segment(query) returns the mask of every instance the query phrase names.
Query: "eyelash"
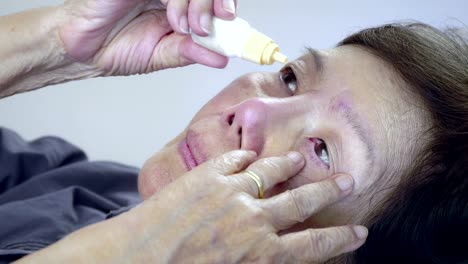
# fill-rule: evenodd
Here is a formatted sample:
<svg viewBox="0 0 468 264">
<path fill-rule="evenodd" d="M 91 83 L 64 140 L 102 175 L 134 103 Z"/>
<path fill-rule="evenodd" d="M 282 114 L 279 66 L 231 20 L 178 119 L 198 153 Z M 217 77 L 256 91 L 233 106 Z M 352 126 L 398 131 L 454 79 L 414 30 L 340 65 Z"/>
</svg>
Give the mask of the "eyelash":
<svg viewBox="0 0 468 264">
<path fill-rule="evenodd" d="M 323 164 L 328 170 L 330 167 L 330 158 L 329 153 L 326 142 L 323 140 L 319 138 L 312 138 L 308 139 L 313 143 L 313 150 L 312 150 L 314 155 L 312 155 L 320 160 L 321 164 Z M 323 155 L 323 151 L 327 152 L 326 153 L 326 158 L 322 158 L 321 156 Z M 320 150 L 320 154 L 319 152 Z"/>
<path fill-rule="evenodd" d="M 285 66 L 280 70 L 279 77 L 282 83 L 283 82 L 284 83 L 286 87 L 290 92 L 290 93 L 295 94 L 298 88 L 298 86 L 295 72 L 294 71 L 291 66 Z"/>
</svg>

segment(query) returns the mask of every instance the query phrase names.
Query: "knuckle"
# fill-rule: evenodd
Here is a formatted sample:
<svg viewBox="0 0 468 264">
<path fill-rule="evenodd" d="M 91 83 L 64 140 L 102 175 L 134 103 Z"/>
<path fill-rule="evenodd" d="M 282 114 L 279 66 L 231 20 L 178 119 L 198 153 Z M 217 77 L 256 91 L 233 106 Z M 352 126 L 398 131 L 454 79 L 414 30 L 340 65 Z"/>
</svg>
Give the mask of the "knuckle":
<svg viewBox="0 0 468 264">
<path fill-rule="evenodd" d="M 210 167 L 218 169 L 222 171 L 226 170 L 229 168 L 239 169 L 241 165 L 243 160 L 241 155 L 233 155 L 233 153 L 227 153 L 213 159 L 208 162 L 209 166 Z"/>
<path fill-rule="evenodd" d="M 235 190 L 252 195 L 256 194 L 258 190 L 256 184 L 251 180 L 241 177 L 241 175 L 235 175 L 235 176 L 227 178 L 231 184 L 231 185 Z"/>
<path fill-rule="evenodd" d="M 328 203 L 335 202 L 340 196 L 341 192 L 339 188 L 333 180 L 329 180 L 319 183 L 318 188 L 318 192 L 320 195 L 322 199 L 321 199 L 324 203 Z"/>
<path fill-rule="evenodd" d="M 228 159 L 223 155 L 223 156 L 215 158 L 215 159 L 209 161 L 210 168 L 211 167 L 216 168 L 223 169 L 227 167 L 231 161 Z"/>
<path fill-rule="evenodd" d="M 244 223 L 242 224 L 247 224 L 252 227 L 259 226 L 264 226 L 267 216 L 264 210 L 248 195 L 244 194 L 240 193 L 242 194 L 237 195 L 235 199 L 237 203 L 240 207 L 240 211 L 243 211 L 242 215 L 247 216 L 245 217 L 241 217 L 248 223 Z"/>
<path fill-rule="evenodd" d="M 259 165 L 266 170 L 273 172 L 281 172 L 284 170 L 285 166 L 285 164 L 284 159 L 283 159 L 279 157 L 271 157 L 269 158 L 262 159 L 259 161 Z"/>
<path fill-rule="evenodd" d="M 314 261 L 322 261 L 328 258 L 331 253 L 334 249 L 334 244 L 335 242 L 332 236 L 327 232 L 318 232 L 313 230 L 309 230 L 309 240 L 311 251 L 310 251 L 315 257 Z"/>
<path fill-rule="evenodd" d="M 237 166 L 241 163 L 242 159 L 243 158 L 239 155 L 235 155 L 234 153 L 227 153 L 229 154 L 222 155 L 220 158 L 220 162 L 221 162 L 230 166 Z"/>
<path fill-rule="evenodd" d="M 292 204 L 293 208 L 293 212 L 294 212 L 293 216 L 294 218 L 293 219 L 299 222 L 301 222 L 305 221 L 308 217 L 308 215 L 303 206 L 301 206 L 300 199 L 300 197 L 298 197 L 298 193 L 297 191 L 293 191 L 287 190 L 287 193 L 290 198 L 290 204 Z"/>
<path fill-rule="evenodd" d="M 339 227 L 321 231 L 315 230 L 309 230 L 310 238 L 310 245 L 314 254 L 318 257 L 317 261 L 323 261 L 339 254 L 343 252 L 347 245 L 352 244 L 354 239 L 352 233 L 353 232 L 352 227 L 346 226 L 344 227 Z"/>
<path fill-rule="evenodd" d="M 255 206 L 250 206 L 251 214 L 251 218 L 254 222 L 259 223 L 264 221 L 265 217 L 265 215 L 263 211 L 259 208 Z"/>
<path fill-rule="evenodd" d="M 329 179 L 330 189 L 333 189 L 334 193 L 337 196 L 341 196 L 339 195 L 343 192 L 338 185 L 338 184 L 334 179 L 330 179 L 330 181 Z"/>
<path fill-rule="evenodd" d="M 340 235 L 340 240 L 344 245 L 349 243 L 353 243 L 357 238 L 356 238 L 354 230 L 352 226 L 345 226 L 341 228 Z"/>
<path fill-rule="evenodd" d="M 189 5 L 191 9 L 192 10 L 198 12 L 206 12 L 210 10 L 211 10 L 212 5 L 210 1 L 191 1 L 190 0 Z"/>
<path fill-rule="evenodd" d="M 267 158 L 260 160 L 260 165 L 263 167 L 270 169 L 279 169 L 280 166 L 279 166 L 277 161 L 273 158 Z"/>
</svg>

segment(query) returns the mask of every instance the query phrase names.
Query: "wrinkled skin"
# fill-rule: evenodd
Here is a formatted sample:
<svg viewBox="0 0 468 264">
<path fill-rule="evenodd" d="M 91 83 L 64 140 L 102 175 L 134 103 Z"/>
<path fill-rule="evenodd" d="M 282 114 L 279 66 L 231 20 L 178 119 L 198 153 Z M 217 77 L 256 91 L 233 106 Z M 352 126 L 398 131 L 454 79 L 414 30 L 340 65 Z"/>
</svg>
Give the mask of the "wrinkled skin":
<svg viewBox="0 0 468 264">
<path fill-rule="evenodd" d="M 162 190 L 135 208 L 110 220 L 86 227 L 68 236 L 59 242 L 20 261 L 26 263 L 61 263 L 70 261 L 84 263 L 106 263 L 113 262 L 136 263 L 152 263 L 156 262 L 169 263 L 233 263 L 258 262 L 263 263 L 320 262 L 342 253 L 354 250 L 363 244 L 367 235 L 366 227 L 359 226 L 346 226 L 318 229 L 312 229 L 281 235 L 280 232 L 309 217 L 323 208 L 349 195 L 353 189 L 353 179 L 348 175 L 338 175 L 331 179 L 311 184 L 265 199 L 256 199 L 258 187 L 243 170 L 248 170 L 260 175 L 269 175 L 262 178 L 265 190 L 296 175 L 304 167 L 304 159 L 298 152 L 291 152 L 285 155 L 257 160 L 256 152 L 249 151 L 233 151 L 204 163 L 182 176 Z"/>
<path fill-rule="evenodd" d="M 68 55 L 75 60 L 95 66 L 106 75 L 129 75 L 141 73 L 147 73 L 163 69 L 184 66 L 194 63 L 199 63 L 214 67 L 223 68 L 227 63 L 227 58 L 196 45 L 187 34 L 188 26 L 197 34 L 207 36 L 206 32 L 201 29 L 200 21 L 208 20 L 214 15 L 224 19 L 233 19 L 236 15 L 227 11 L 223 8 L 221 0 L 202 1 L 198 0 L 191 1 L 167 0 L 163 1 L 135 0 L 68 0 L 61 9 L 63 12 L 62 16 L 64 21 L 58 31 L 61 40 Z M 178 22 L 181 16 L 186 18 L 185 29 L 182 29 Z"/>
<path fill-rule="evenodd" d="M 417 98 L 409 98 L 403 89 L 405 85 L 387 64 L 361 48 L 350 46 L 346 46 L 320 52 L 318 56 L 307 54 L 286 66 L 280 73 L 255 73 L 244 76 L 234 81 L 210 101 L 198 112 L 185 130 L 147 161 L 140 174 L 139 186 L 142 196 L 146 198 L 159 191 L 176 178 L 204 161 L 227 151 L 238 149 L 253 150 L 261 157 L 275 156 L 291 150 L 298 151 L 304 155 L 306 161 L 304 169 L 295 177 L 275 187 L 269 195 L 296 188 L 302 185 L 327 179 L 340 172 L 352 174 L 356 183 L 353 195 L 322 211 L 304 223 L 301 228 L 313 226 L 323 227 L 359 223 L 370 210 L 378 204 L 398 181 L 401 174 L 409 166 L 419 147 L 413 141 L 424 128 L 425 114 L 419 110 Z M 295 75 L 295 82 L 292 78 L 291 69 Z M 322 62 L 321 70 L 316 61 Z"/>
<path fill-rule="evenodd" d="M 188 172 L 181 163 L 168 164 L 176 173 L 160 175 L 149 170 L 149 178 L 142 177 L 142 189 L 148 199 L 135 208 L 114 218 L 78 230 L 50 246 L 20 260 L 26 263 L 48 263 L 169 262 L 268 262 L 317 262 L 357 248 L 363 244 L 367 235 L 366 227 L 349 225 L 322 229 L 311 229 L 285 234 L 287 229 L 352 193 L 354 186 L 354 178 L 345 174 L 338 174 L 323 181 L 310 184 L 272 196 L 272 187 L 299 174 L 308 167 L 301 153 L 276 150 L 276 157 L 262 158 L 257 155 L 266 156 L 260 136 L 256 141 L 248 140 L 245 144 L 256 151 L 233 151 L 220 156 L 213 152 L 197 161 L 197 167 Z M 165 10 L 159 10 L 159 2 L 108 0 L 66 1 L 64 6 L 33 11 L 7 18 L 17 29 L 14 35 L 28 36 L 7 48 L 5 53 L 26 51 L 14 61 L 17 67 L 13 69 L 15 83 L 9 86 L 8 95 L 70 80 L 100 75 L 122 75 L 148 72 L 197 62 L 216 67 L 226 64 L 226 58 L 200 49 L 185 36 L 175 33 L 168 26 L 176 27 L 177 17 L 187 12 L 188 22 L 195 32 L 209 28 L 202 20 L 209 6 L 219 16 L 219 5 L 226 1 L 166 1 L 169 20 L 164 15 Z M 271 198 L 257 199 L 258 186 L 243 170 L 251 170 L 260 177 Z M 155 188 L 163 185 L 146 186 L 145 181 L 151 182 L 158 179 L 165 182 L 163 190 L 156 193 Z M 266 104 L 258 100 L 250 105 L 265 110 Z M 227 95 L 226 100 L 240 99 L 247 94 L 245 90 L 240 97 Z M 261 116 L 254 114 L 254 124 L 261 125 Z M 24 76 L 20 69 L 25 65 L 31 66 Z M 228 115 L 226 121 L 231 124 L 240 124 Z M 230 150 L 222 147 L 218 154 Z M 40 30 L 30 30 L 40 24 Z M 234 138 L 239 129 L 234 126 Z M 26 84 L 26 89 L 16 90 Z M 9 75 L 6 83 L 11 83 Z M 61 40 L 55 43 L 54 37 Z"/>
</svg>

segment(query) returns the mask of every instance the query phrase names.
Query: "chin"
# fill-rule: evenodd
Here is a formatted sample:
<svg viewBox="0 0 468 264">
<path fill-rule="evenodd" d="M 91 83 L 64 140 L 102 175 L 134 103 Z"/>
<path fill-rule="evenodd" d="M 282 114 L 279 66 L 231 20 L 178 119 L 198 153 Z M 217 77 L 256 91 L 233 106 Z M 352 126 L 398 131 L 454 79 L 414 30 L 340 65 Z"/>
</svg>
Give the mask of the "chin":
<svg viewBox="0 0 468 264">
<path fill-rule="evenodd" d="M 139 174 L 138 181 L 138 190 L 142 198 L 146 200 L 169 184 L 187 171 L 183 165 L 183 161 L 178 153 L 177 146 L 182 139 L 182 135 L 180 135 L 166 145 L 163 149 L 156 153 L 145 162 Z"/>
</svg>

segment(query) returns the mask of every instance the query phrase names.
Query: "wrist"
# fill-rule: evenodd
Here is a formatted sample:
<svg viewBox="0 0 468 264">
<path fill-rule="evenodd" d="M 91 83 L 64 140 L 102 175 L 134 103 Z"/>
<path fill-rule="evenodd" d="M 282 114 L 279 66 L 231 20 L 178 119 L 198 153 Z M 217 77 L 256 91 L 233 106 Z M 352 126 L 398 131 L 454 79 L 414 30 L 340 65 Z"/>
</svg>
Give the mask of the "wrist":
<svg viewBox="0 0 468 264">
<path fill-rule="evenodd" d="M 0 97 L 8 96 L 13 94 L 32 90 L 49 85 L 56 84 L 76 79 L 83 79 L 89 77 L 96 76 L 100 74 L 98 70 L 91 66 L 76 62 L 67 56 L 64 48 L 59 36 L 59 28 L 65 22 L 66 18 L 61 7 L 46 7 L 2 17 L 0 17 L 0 37 L 2 45 L 0 48 Z"/>
</svg>

